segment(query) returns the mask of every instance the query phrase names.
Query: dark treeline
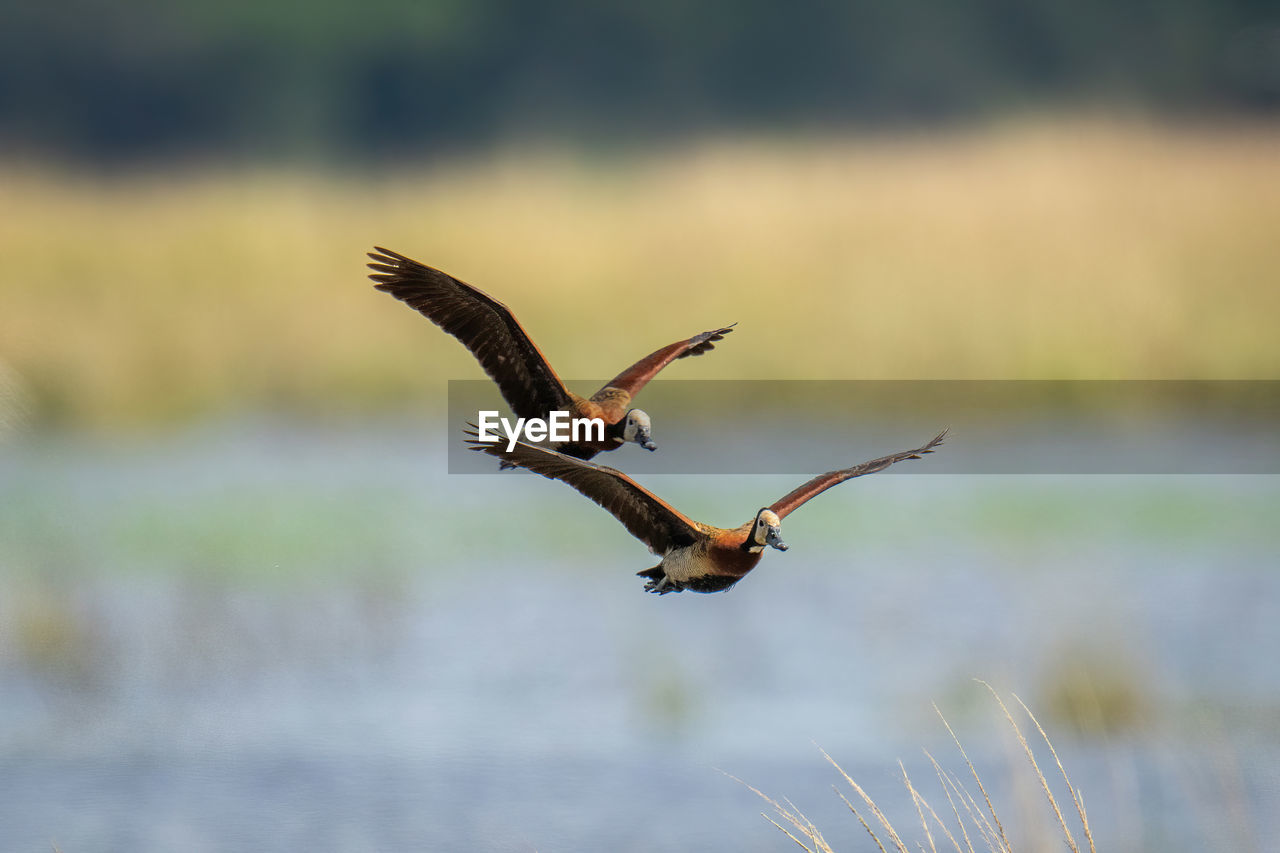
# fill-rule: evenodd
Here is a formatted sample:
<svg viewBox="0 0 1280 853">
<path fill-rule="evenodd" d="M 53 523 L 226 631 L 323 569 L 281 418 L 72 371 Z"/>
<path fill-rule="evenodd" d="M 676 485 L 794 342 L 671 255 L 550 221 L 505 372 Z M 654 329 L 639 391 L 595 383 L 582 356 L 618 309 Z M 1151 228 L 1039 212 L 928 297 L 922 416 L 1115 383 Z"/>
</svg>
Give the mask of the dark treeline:
<svg viewBox="0 0 1280 853">
<path fill-rule="evenodd" d="M 637 3 L 584 0 L 312 0 L 308 2 L 120 0 L 9 0 L 0 29 L 0 146 L 107 162 L 162 155 L 373 157 L 408 155 L 528 131 L 622 138 L 670 136 L 717 127 L 873 124 L 942 120 L 1031 105 L 1120 101 L 1159 111 L 1273 112 L 1280 103 L 1280 15 L 1273 0 L 833 0 L 646 0 Z"/>
</svg>

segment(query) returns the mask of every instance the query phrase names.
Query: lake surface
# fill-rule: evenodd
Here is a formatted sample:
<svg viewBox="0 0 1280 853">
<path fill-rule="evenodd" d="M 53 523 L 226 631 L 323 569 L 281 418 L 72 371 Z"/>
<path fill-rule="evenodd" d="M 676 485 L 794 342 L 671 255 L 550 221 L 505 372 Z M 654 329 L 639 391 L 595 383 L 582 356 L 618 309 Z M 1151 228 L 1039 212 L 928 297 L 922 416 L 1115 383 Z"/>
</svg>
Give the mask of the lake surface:
<svg viewBox="0 0 1280 853">
<path fill-rule="evenodd" d="M 969 772 L 932 706 L 947 716 L 1023 850 L 1054 834 L 1051 816 L 994 700 L 973 678 L 989 681 L 1028 727 L 1011 694 L 1021 696 L 1048 731 L 1073 782 L 1083 791 L 1099 850 L 1265 850 L 1280 834 L 1280 486 L 1275 476 L 1080 476 L 876 475 L 829 492 L 785 521 L 788 553 L 770 553 L 752 575 L 727 594 L 648 596 L 633 573 L 657 562 L 612 519 L 566 487 L 529 475 L 447 476 L 443 438 L 399 423 L 308 426 L 262 419 L 144 440 L 43 439 L 0 445 L 0 835 L 5 850 L 409 850 L 789 850 L 795 845 L 758 815 L 770 807 L 732 776 L 803 809 L 838 850 L 868 849 L 871 841 L 830 787 L 854 796 L 819 751 L 823 748 L 893 816 L 909 845 L 921 834 L 897 761 L 941 813 L 951 813 L 923 748 L 961 778 Z M 732 527 L 796 484 L 795 476 L 650 476 L 643 482 L 695 518 Z"/>
</svg>

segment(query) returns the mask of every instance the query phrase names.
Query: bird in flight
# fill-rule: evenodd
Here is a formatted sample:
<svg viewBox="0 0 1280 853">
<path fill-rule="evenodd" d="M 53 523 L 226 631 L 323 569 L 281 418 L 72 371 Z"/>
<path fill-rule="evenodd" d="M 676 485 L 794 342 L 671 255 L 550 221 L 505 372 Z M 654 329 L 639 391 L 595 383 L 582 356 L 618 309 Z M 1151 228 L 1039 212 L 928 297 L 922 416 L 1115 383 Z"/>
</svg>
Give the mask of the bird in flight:
<svg viewBox="0 0 1280 853">
<path fill-rule="evenodd" d="M 552 411 L 567 411 L 572 418 L 600 418 L 605 424 L 603 438 L 554 444 L 555 451 L 584 460 L 631 442 L 653 451 L 651 416 L 630 404 L 637 393 L 672 361 L 708 352 L 732 330 L 732 325 L 708 331 L 660 348 L 623 371 L 588 399 L 568 390 L 507 307 L 468 283 L 388 249 L 375 247 L 368 265 L 375 287 L 410 306 L 463 343 L 498 388 L 514 414 L 520 418 L 548 418 Z"/>
<path fill-rule="evenodd" d="M 753 519 L 734 529 L 724 529 L 694 521 L 619 471 L 520 441 L 509 451 L 503 443 L 480 442 L 477 431 L 466 432 L 471 448 L 549 478 L 562 481 L 615 516 L 629 532 L 662 558 L 658 566 L 636 573 L 648 579 L 645 589 L 658 595 L 686 590 L 705 593 L 727 590 L 758 565 L 766 546 L 785 551 L 789 548 L 780 537 L 781 520 L 817 495 L 847 480 L 886 469 L 897 462 L 919 458 L 934 451 L 947 435 L 946 429 L 920 448 L 907 450 L 814 477 L 769 506 L 760 509 Z"/>
</svg>

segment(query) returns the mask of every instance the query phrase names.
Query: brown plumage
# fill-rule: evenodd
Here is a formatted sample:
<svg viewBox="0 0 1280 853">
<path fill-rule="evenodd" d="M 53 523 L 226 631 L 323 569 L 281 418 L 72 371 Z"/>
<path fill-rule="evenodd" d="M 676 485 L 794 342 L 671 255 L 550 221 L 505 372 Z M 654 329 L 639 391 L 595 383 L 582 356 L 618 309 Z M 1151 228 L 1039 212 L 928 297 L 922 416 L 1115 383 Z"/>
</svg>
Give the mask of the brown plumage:
<svg viewBox="0 0 1280 853">
<path fill-rule="evenodd" d="M 713 592 L 730 588 L 758 563 L 766 546 L 787 550 L 779 535 L 781 519 L 824 491 L 847 480 L 886 469 L 893 464 L 932 453 L 948 434 L 945 430 L 923 446 L 816 476 L 774 503 L 759 510 L 754 519 L 734 529 L 722 529 L 694 521 L 617 470 L 520 442 L 509 452 L 504 443 L 481 443 L 474 431 L 466 433 L 472 449 L 486 453 L 549 478 L 562 481 L 613 514 L 627 530 L 663 559 L 656 567 L 637 573 L 649 579 L 644 589 L 661 594 L 680 591 Z"/>
<path fill-rule="evenodd" d="M 597 452 L 614 450 L 630 440 L 653 451 L 648 415 L 630 407 L 633 397 L 668 364 L 675 360 L 705 353 L 732 330 L 732 326 L 709 331 L 658 349 L 622 372 L 588 399 L 569 391 L 506 306 L 467 283 L 392 251 L 377 246 L 368 265 L 375 287 L 412 307 L 460 341 L 474 355 L 487 375 L 493 379 L 514 414 L 522 418 L 547 418 L 552 411 L 565 410 L 574 418 L 601 418 L 606 426 L 603 441 L 558 444 L 554 449 L 580 459 L 591 459 Z"/>
</svg>

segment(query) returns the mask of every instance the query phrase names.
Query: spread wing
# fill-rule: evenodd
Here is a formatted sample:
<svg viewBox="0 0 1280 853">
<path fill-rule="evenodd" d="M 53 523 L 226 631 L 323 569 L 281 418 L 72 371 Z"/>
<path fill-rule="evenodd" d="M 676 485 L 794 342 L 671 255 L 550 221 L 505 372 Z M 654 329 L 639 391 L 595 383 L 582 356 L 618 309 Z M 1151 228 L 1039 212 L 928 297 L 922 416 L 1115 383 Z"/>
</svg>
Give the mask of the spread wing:
<svg viewBox="0 0 1280 853">
<path fill-rule="evenodd" d="M 387 249 L 377 247 L 369 256 L 375 263 L 368 263 L 376 289 L 388 293 L 418 311 L 457 339 L 474 355 L 487 375 L 494 380 L 511 409 L 519 417 L 546 417 L 549 412 L 570 407 L 570 395 L 540 351 L 527 335 L 506 306 L 479 290 L 442 272 Z"/>
<path fill-rule="evenodd" d="M 820 475 L 803 484 L 773 504 L 769 508 L 782 518 L 822 492 L 849 479 L 881 471 L 898 462 L 913 459 L 919 459 L 925 454 L 932 453 L 943 441 L 947 433 L 946 429 L 924 446 L 914 450 L 904 451 L 866 462 L 845 469 L 828 472 Z"/>
<path fill-rule="evenodd" d="M 682 358 L 699 355 L 714 349 L 714 344 L 731 332 L 736 323 L 716 330 L 707 331 L 683 341 L 675 342 L 652 353 L 628 368 L 608 383 L 592 399 L 603 398 L 610 389 L 625 392 L 629 398 L 635 395 L 665 367 L 673 361 Z"/>
<path fill-rule="evenodd" d="M 570 457 L 554 451 L 520 442 L 509 452 L 504 442 L 480 442 L 475 431 L 467 431 L 468 442 L 473 450 L 484 452 L 517 466 L 565 483 L 615 516 L 633 536 L 645 543 L 655 554 L 664 554 L 670 547 L 687 545 L 705 536 L 699 525 L 642 487 L 620 471 Z"/>
</svg>

